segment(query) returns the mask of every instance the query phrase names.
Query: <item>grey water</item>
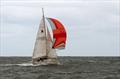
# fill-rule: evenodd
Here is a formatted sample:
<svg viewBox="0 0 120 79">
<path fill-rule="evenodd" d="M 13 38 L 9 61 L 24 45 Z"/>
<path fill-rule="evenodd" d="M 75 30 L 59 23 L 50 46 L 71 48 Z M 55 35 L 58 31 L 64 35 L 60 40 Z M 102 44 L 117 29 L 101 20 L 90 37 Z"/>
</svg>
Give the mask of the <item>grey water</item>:
<svg viewBox="0 0 120 79">
<path fill-rule="evenodd" d="M 0 79 L 120 79 L 120 57 L 59 57 L 59 59 L 61 63 L 61 65 L 48 65 L 44 66 L 38 65 L 36 66 L 32 65 L 31 61 L 31 57 L 0 57 Z"/>
</svg>

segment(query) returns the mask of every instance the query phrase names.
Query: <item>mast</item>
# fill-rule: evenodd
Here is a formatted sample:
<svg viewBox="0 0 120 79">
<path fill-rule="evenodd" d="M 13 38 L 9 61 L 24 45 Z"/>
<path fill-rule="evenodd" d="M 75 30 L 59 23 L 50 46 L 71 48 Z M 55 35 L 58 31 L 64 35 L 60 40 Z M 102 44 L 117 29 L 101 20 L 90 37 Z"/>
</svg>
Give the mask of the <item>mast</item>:
<svg viewBox="0 0 120 79">
<path fill-rule="evenodd" d="M 45 26 L 45 16 L 44 16 L 44 9 L 42 8 L 42 13 L 43 13 L 43 23 L 44 23 L 44 27 L 45 27 L 45 33 L 46 33 L 46 26 Z M 47 35 L 47 34 L 46 34 Z M 46 37 L 47 37 L 47 36 Z"/>
<path fill-rule="evenodd" d="M 45 23 L 45 18 L 44 13 L 44 9 L 42 8 L 43 17 L 43 21 L 45 30 L 45 36 L 46 40 L 45 38 L 46 42 L 46 56 L 47 58 L 47 53 L 48 55 L 47 50 L 47 31 Z"/>
<path fill-rule="evenodd" d="M 42 7 L 43 18 L 44 24 L 45 26 L 45 20 L 44 13 L 44 9 Z"/>
</svg>

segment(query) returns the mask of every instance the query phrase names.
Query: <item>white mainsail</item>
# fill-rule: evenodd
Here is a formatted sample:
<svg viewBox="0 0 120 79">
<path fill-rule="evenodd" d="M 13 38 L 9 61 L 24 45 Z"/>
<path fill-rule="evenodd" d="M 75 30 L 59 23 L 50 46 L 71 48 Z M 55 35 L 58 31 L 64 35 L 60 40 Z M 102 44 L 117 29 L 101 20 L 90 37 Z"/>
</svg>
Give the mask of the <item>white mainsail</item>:
<svg viewBox="0 0 120 79">
<path fill-rule="evenodd" d="M 46 42 L 47 44 L 46 31 L 45 25 L 43 19 L 44 18 L 42 18 L 39 28 L 37 35 L 37 36 L 35 44 L 33 54 L 33 58 L 32 56 L 33 59 L 40 58 L 44 58 L 45 57 L 47 53 L 45 52 L 47 52 L 46 47 L 47 49 L 47 45 Z"/>
</svg>

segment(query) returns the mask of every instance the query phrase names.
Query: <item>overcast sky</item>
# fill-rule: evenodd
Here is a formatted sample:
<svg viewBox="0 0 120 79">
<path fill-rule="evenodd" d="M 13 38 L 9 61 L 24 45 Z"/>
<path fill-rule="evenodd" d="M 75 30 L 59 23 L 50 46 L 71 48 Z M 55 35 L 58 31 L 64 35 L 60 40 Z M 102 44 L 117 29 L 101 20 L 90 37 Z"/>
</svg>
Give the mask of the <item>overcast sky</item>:
<svg viewBox="0 0 120 79">
<path fill-rule="evenodd" d="M 65 0 L 60 1 L 56 0 L 52 0 L 51 2 L 47 0 L 40 1 L 36 0 L 8 0 L 1 0 L 0 9 L 0 55 L 3 56 L 32 56 L 32 54 L 36 37 L 36 33 L 37 33 L 42 14 L 41 8 L 43 7 L 45 12 L 45 16 L 48 17 L 59 19 L 64 25 L 67 31 L 67 40 L 66 49 L 64 50 L 58 50 L 57 53 L 60 56 L 111 56 L 119 56 L 120 50 L 120 43 L 119 39 L 120 31 L 120 15 L 119 0 L 100 0 L 102 1 L 96 0 L 74 0 L 76 1 L 70 0 Z M 49 24 L 47 22 L 48 26 L 49 28 Z"/>
</svg>

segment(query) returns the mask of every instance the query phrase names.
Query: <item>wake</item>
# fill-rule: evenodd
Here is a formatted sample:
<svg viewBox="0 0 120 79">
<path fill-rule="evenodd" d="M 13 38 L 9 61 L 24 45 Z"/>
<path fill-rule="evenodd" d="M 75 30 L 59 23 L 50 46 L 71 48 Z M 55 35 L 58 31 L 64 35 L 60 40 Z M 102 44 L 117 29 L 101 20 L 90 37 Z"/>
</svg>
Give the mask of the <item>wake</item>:
<svg viewBox="0 0 120 79">
<path fill-rule="evenodd" d="M 21 64 L 0 64 L 0 66 L 40 66 L 38 65 L 34 65 L 31 63 L 23 63 Z"/>
</svg>

